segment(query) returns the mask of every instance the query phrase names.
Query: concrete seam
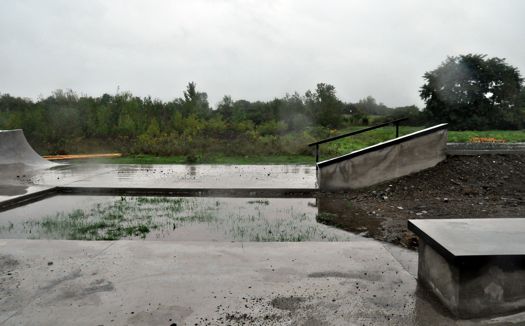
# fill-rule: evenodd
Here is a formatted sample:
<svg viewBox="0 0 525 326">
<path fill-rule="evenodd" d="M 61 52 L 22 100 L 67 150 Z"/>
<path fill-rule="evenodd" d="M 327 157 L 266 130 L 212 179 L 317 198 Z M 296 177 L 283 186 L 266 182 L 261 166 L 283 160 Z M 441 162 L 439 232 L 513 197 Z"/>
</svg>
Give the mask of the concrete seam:
<svg viewBox="0 0 525 326">
<path fill-rule="evenodd" d="M 99 252 L 89 258 L 95 258 L 99 256 L 105 252 L 111 247 L 115 244 L 116 241 L 111 241 L 110 244 L 103 249 L 99 251 Z"/>
<path fill-rule="evenodd" d="M 411 277 L 417 280 L 417 277 L 412 275 L 401 263 L 388 249 L 385 245 L 386 244 L 381 243 L 381 245 L 388 253 L 401 268 L 404 271 Z"/>
</svg>

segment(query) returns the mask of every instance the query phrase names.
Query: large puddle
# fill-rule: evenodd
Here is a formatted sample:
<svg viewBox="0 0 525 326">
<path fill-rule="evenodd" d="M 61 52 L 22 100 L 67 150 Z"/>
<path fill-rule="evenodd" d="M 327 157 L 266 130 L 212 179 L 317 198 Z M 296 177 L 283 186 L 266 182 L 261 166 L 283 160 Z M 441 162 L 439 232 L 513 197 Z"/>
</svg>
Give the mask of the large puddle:
<svg viewBox="0 0 525 326">
<path fill-rule="evenodd" d="M 361 220 L 355 225 L 346 225 L 344 229 L 354 231 L 354 234 L 325 224 L 337 225 L 338 217 L 348 213 L 352 209 L 346 199 L 293 198 L 224 198 L 202 197 L 140 197 L 74 196 L 61 195 L 0 213 L 0 238 L 44 239 L 100 240 L 130 239 L 204 241 L 346 241 L 362 237 L 358 233 L 369 232 Z"/>
</svg>

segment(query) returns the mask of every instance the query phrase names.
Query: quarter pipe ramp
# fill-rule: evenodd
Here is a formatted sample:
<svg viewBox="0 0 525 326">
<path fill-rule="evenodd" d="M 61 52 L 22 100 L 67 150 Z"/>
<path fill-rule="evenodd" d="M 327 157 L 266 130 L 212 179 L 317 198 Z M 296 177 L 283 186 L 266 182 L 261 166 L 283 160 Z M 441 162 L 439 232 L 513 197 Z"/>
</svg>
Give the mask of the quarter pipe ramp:
<svg viewBox="0 0 525 326">
<path fill-rule="evenodd" d="M 31 146 L 26 139 L 22 129 L 16 129 L 14 130 L 0 130 L 0 165 L 16 165 L 21 164 L 30 166 L 33 168 L 45 168 L 57 165 L 42 158 Z"/>
</svg>

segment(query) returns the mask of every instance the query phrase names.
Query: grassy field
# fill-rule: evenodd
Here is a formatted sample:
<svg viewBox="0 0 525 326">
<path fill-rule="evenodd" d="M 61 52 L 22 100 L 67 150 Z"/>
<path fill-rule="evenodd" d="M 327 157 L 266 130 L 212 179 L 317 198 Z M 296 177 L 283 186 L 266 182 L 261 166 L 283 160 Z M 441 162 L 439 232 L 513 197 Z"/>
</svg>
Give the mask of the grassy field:
<svg viewBox="0 0 525 326">
<path fill-rule="evenodd" d="M 312 147 L 312 155 L 282 155 L 260 156 L 206 156 L 198 157 L 196 162 L 189 162 L 185 156 L 176 156 L 162 157 L 147 155 L 128 156 L 110 159 L 89 160 L 91 162 L 121 164 L 182 164 L 187 163 L 210 164 L 315 164 Z M 320 145 L 321 156 L 321 160 L 340 155 L 391 139 L 395 137 L 395 128 L 391 127 L 385 127 L 354 136 L 342 139 L 326 144 Z M 469 142 L 475 137 L 487 139 L 493 139 L 510 143 L 517 142 L 525 142 L 525 130 L 508 131 L 502 130 L 493 130 L 489 131 L 448 131 L 448 142 Z M 423 127 L 410 127 L 404 126 L 400 128 L 400 135 L 405 135 L 421 129 Z M 340 134 L 360 129 L 363 127 L 354 127 L 334 132 L 334 136 Z"/>
</svg>

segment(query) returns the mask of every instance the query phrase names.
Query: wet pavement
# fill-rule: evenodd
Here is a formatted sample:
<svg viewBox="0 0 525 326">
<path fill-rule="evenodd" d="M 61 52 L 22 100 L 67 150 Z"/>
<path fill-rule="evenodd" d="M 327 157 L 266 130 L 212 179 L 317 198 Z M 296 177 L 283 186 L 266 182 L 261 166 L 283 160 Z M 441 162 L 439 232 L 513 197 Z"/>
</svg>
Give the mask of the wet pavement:
<svg viewBox="0 0 525 326">
<path fill-rule="evenodd" d="M 0 298 L 0 325 L 59 325 L 63 324 L 88 325 L 375 325 L 478 325 L 518 324 L 525 321 L 524 315 L 517 315 L 481 320 L 455 320 L 419 287 L 412 272 L 418 255 L 392 250 L 390 246 L 373 240 L 345 242 L 261 243 L 127 241 L 89 241 L 0 240 L 0 283 L 2 294 Z"/>
<path fill-rule="evenodd" d="M 381 231 L 383 221 L 374 217 L 364 218 L 345 198 L 285 198 L 197 198 L 194 207 L 227 207 L 223 221 L 233 216 L 248 218 L 228 225 L 239 231 L 240 238 L 232 237 L 206 216 L 184 213 L 172 217 L 181 223 L 166 229 L 156 229 L 141 240 L 139 235 L 131 234 L 132 241 L 81 241 L 9 239 L 9 231 L 16 238 L 39 237 L 31 230 L 31 237 L 7 223 L 12 219 L 39 221 L 63 211 L 82 209 L 89 211 L 95 206 L 114 201 L 115 197 L 75 196 L 60 195 L 0 213 L 0 314 L 0 325 L 52 325 L 63 324 L 90 325 L 350 325 L 509 325 L 525 323 L 525 313 L 480 320 L 456 320 L 426 291 L 417 286 L 417 252 L 363 237 Z M 0 203 L 48 191 L 58 186 L 79 187 L 203 188 L 283 188 L 316 189 L 315 166 L 261 165 L 257 166 L 213 165 L 78 165 L 58 165 L 49 169 L 29 169 L 16 165 L 0 168 Z M 263 230 L 275 232 L 273 221 L 291 220 L 296 213 L 307 218 L 288 225 L 288 235 L 303 234 L 306 229 L 312 237 L 280 242 L 274 238 L 253 241 L 244 227 L 263 221 Z M 312 226 L 347 236 L 326 241 L 308 227 Z M 316 222 L 334 225 L 332 217 L 339 214 L 345 217 L 344 229 L 352 230 L 351 234 Z M 46 225 L 56 225 L 60 221 L 49 219 Z M 151 219 L 151 214 L 145 213 L 140 219 Z M 292 213 L 287 206 L 296 207 Z"/>
<path fill-rule="evenodd" d="M 0 174 L 3 184 L 8 184 L 58 186 L 66 185 L 82 187 L 127 187 L 131 186 L 138 187 L 198 188 L 316 188 L 316 182 L 315 167 L 304 165 L 148 165 L 70 164 L 68 165 L 60 165 L 47 169 L 25 169 L 21 167 L 1 167 Z"/>
<path fill-rule="evenodd" d="M 315 167 L 303 165 L 131 165 L 87 164 L 64 164 L 56 165 L 50 168 L 36 168 L 21 164 L 0 165 L 0 204 L 4 201 L 12 199 L 18 196 L 34 194 L 52 187 L 62 186 L 83 188 L 153 188 L 188 189 L 205 188 L 209 189 L 220 188 L 246 188 L 255 189 L 259 188 L 316 189 L 316 176 Z"/>
</svg>

